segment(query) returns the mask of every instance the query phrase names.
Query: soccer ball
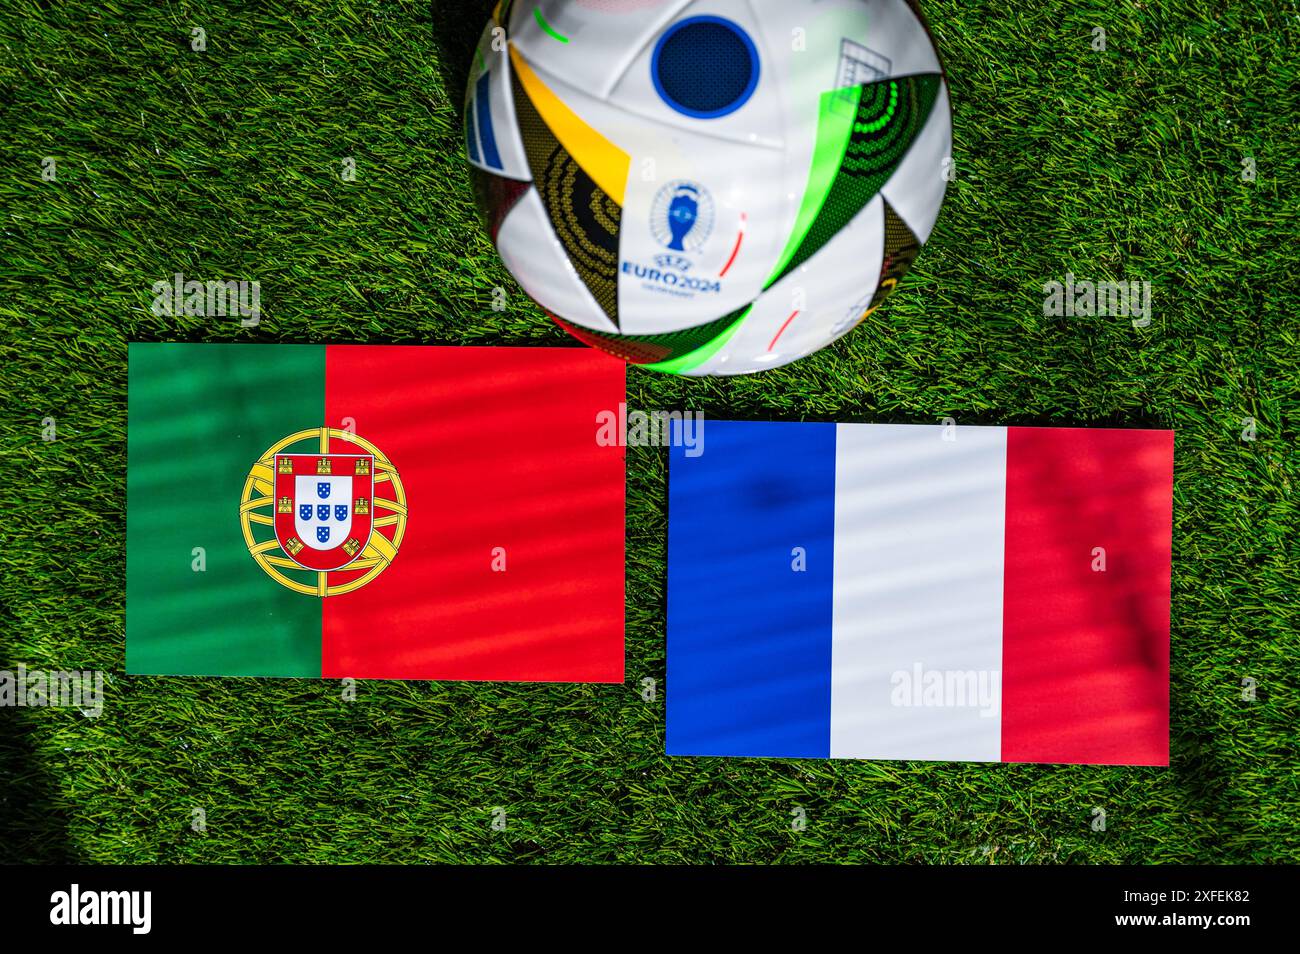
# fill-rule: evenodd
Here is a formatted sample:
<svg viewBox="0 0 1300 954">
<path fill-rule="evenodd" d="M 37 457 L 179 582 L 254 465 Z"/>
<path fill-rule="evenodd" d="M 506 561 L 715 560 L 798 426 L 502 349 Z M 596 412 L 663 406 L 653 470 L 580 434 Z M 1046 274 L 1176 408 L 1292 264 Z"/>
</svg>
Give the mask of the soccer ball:
<svg viewBox="0 0 1300 954">
<path fill-rule="evenodd" d="M 895 288 L 934 227 L 950 170 L 951 118 L 945 78 L 927 27 L 906 0 L 501 0 L 481 38 L 467 89 L 465 142 L 480 210 L 503 261 L 525 291 L 574 337 L 635 364 L 690 376 L 748 373 L 782 365 L 821 349 L 852 329 Z"/>
</svg>

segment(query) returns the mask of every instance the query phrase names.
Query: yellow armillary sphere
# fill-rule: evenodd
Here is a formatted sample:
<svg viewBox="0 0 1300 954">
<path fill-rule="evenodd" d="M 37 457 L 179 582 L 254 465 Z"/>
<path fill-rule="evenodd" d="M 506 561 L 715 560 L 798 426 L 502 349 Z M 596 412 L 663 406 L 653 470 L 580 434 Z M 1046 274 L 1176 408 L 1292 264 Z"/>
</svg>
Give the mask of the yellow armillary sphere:
<svg viewBox="0 0 1300 954">
<path fill-rule="evenodd" d="M 253 464 L 244 483 L 239 510 L 242 534 L 250 555 L 269 576 L 285 587 L 309 596 L 338 596 L 357 590 L 375 579 L 395 558 L 403 540 L 407 519 L 407 499 L 401 479 L 392 462 L 371 442 L 349 431 L 321 426 L 298 431 L 274 443 Z"/>
</svg>

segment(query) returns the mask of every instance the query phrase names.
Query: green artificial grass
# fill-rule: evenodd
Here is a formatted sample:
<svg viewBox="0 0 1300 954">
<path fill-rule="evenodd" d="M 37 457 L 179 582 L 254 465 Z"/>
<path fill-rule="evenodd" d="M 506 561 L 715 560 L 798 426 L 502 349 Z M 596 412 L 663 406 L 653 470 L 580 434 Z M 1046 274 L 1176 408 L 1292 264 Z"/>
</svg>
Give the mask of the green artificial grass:
<svg viewBox="0 0 1300 954">
<path fill-rule="evenodd" d="M 1216 7 L 1198 0 L 924 1 L 953 86 L 956 174 L 936 231 L 898 293 L 844 342 L 790 367 L 739 379 L 688 380 L 631 369 L 631 407 L 703 410 L 712 417 L 927 422 L 1149 426 L 1176 428 L 1170 769 L 668 758 L 663 755 L 666 450 L 634 447 L 628 453 L 627 678 L 623 687 L 361 682 L 356 702 L 343 702 L 339 682 L 124 676 L 126 342 L 136 340 L 561 344 L 570 340 L 519 291 L 476 222 L 461 144 L 460 109 L 471 50 L 491 4 L 340 2 L 0 2 L 0 668 L 101 669 L 110 673 L 102 718 L 63 709 L 0 709 L 0 860 L 123 862 L 1300 862 L 1298 683 L 1300 320 L 1296 319 L 1300 88 L 1300 6 L 1293 0 Z M 174 274 L 261 281 L 263 322 L 151 315 L 150 285 Z M 1153 282 L 1153 320 L 1042 316 L 1042 284 L 1070 273 L 1082 278 Z M 191 50 L 191 28 L 206 30 L 207 52 Z M 57 182 L 41 178 L 45 156 L 56 157 Z M 1106 52 L 1092 50 L 1094 26 L 1106 29 Z M 1256 700 L 1242 700 L 1241 679 L 1256 679 Z M 642 700 L 642 678 L 658 680 L 654 701 Z M 1255 159 L 1256 181 L 1242 181 L 1242 158 Z M 56 419 L 57 440 L 41 440 L 45 417 Z"/>
</svg>

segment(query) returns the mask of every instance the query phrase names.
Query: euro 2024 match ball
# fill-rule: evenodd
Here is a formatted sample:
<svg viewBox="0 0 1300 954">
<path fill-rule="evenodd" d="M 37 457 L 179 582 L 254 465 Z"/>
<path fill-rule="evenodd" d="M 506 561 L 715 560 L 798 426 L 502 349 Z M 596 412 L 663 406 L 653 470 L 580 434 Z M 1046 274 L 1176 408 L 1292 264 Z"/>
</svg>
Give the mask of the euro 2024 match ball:
<svg viewBox="0 0 1300 954">
<path fill-rule="evenodd" d="M 892 292 L 933 230 L 950 176 L 951 116 L 947 86 L 933 40 L 919 14 L 906 0 L 502 0 L 480 38 L 467 87 L 464 136 L 480 213 L 504 263 L 526 293 L 574 337 L 634 364 L 683 375 L 728 375 L 762 371 L 810 355 L 847 333 Z"/>
</svg>

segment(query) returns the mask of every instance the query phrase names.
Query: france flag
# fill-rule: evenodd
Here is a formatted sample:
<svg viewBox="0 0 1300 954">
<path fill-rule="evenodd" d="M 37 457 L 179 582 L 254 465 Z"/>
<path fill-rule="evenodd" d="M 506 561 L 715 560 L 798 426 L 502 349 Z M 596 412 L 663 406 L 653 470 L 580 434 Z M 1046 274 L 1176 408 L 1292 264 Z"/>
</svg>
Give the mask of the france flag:
<svg viewBox="0 0 1300 954">
<path fill-rule="evenodd" d="M 1169 636 L 1173 431 L 705 421 L 703 454 L 670 451 L 668 583 L 667 750 L 670 755 L 898 759 L 1168 765 Z"/>
</svg>

